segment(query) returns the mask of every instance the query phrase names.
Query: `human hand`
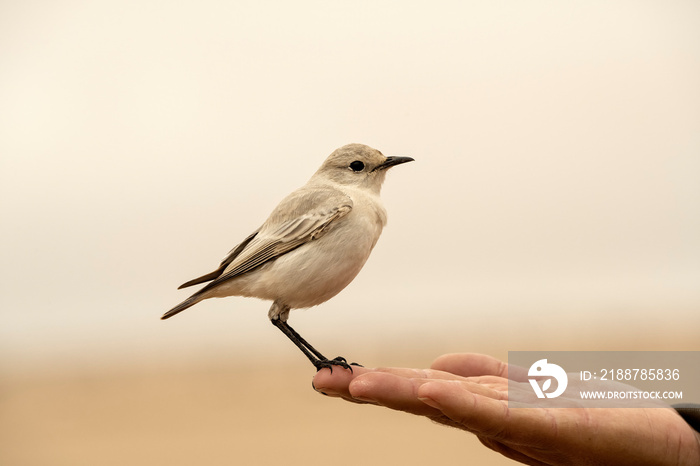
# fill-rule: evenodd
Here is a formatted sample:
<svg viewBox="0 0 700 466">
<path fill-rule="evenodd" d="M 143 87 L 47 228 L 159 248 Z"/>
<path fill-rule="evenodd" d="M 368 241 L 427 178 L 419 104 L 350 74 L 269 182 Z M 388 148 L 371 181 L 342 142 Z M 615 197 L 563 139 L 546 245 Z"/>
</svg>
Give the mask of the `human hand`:
<svg viewBox="0 0 700 466">
<path fill-rule="evenodd" d="M 353 366 L 353 372 L 341 370 L 320 370 L 312 381 L 316 390 L 327 395 L 358 403 L 369 403 L 429 418 L 439 423 L 456 427 L 475 434 L 484 445 L 516 461 L 532 465 L 595 464 L 640 465 L 700 465 L 700 436 L 672 408 L 593 408 L 584 406 L 577 408 L 546 408 L 538 407 L 508 408 L 508 365 L 490 356 L 475 354 L 448 354 L 438 358 L 429 369 L 388 368 L 372 369 Z M 510 368 L 520 372 L 510 376 L 526 384 L 527 369 Z"/>
</svg>

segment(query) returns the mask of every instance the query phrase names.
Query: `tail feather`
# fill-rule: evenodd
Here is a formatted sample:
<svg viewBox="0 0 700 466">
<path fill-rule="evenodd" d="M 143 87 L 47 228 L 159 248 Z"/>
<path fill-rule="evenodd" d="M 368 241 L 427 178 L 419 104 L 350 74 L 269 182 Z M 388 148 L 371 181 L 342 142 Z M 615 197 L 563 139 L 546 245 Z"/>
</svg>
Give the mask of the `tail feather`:
<svg viewBox="0 0 700 466">
<path fill-rule="evenodd" d="M 183 311 L 197 303 L 203 299 L 205 299 L 200 295 L 193 295 L 182 302 L 165 313 L 161 318 L 161 320 L 167 319 Z"/>
<path fill-rule="evenodd" d="M 216 270 L 207 274 L 189 281 L 179 286 L 178 289 L 180 289 L 207 282 L 215 279 L 220 276 L 225 268 L 225 266 L 221 266 Z"/>
</svg>

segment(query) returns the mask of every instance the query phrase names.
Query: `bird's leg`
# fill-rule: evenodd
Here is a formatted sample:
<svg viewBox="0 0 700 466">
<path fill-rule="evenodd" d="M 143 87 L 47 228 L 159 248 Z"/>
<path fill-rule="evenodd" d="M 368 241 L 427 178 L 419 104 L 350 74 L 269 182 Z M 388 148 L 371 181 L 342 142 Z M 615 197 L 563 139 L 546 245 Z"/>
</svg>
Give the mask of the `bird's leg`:
<svg viewBox="0 0 700 466">
<path fill-rule="evenodd" d="M 332 366 L 338 366 L 352 370 L 345 358 L 337 357 L 331 360 L 324 356 L 302 337 L 292 327 L 287 324 L 287 321 L 291 308 L 279 301 L 274 301 L 269 311 L 268 316 L 273 324 L 279 329 L 296 345 L 318 370 L 327 367 L 332 370 Z M 359 364 L 353 363 L 352 365 L 360 366 Z"/>
<path fill-rule="evenodd" d="M 339 356 L 333 359 L 329 360 L 319 352 L 310 344 L 297 332 L 288 324 L 284 322 L 288 330 L 310 351 L 323 363 L 327 360 L 331 366 L 324 366 L 318 368 L 327 367 L 332 369 L 331 365 L 339 365 L 346 368 L 350 369 L 352 372 L 352 368 L 348 367 L 347 360 L 343 357 Z M 365 367 L 363 365 L 353 362 L 348 364 L 352 366 Z M 316 365 L 315 361 L 313 365 Z"/>
<path fill-rule="evenodd" d="M 328 359 L 323 355 L 310 344 L 297 332 L 288 324 L 280 320 L 278 323 L 273 321 L 273 325 L 277 326 L 281 330 L 290 338 L 294 341 L 298 341 L 303 347 L 309 351 L 318 359 L 323 360 Z M 280 325 L 284 327 L 284 329 L 281 328 Z"/>
<path fill-rule="evenodd" d="M 304 339 L 285 322 L 280 319 L 272 319 L 271 322 L 287 336 L 310 360 L 313 363 L 318 360 L 327 359 Z"/>
<path fill-rule="evenodd" d="M 318 370 L 327 367 L 332 370 L 332 366 L 338 366 L 352 370 L 351 365 L 347 363 L 346 359 L 342 357 L 337 357 L 333 359 L 329 359 L 323 355 L 310 344 L 302 337 L 290 326 L 285 322 L 278 318 L 274 318 L 270 321 L 287 336 L 302 352 Z M 354 363 L 352 365 L 359 365 Z"/>
<path fill-rule="evenodd" d="M 324 356 L 310 344 L 297 332 L 285 322 L 283 323 L 290 332 L 302 345 L 316 356 L 318 360 L 312 362 L 318 370 L 326 367 L 330 368 L 332 373 L 332 366 L 336 365 L 352 370 L 351 365 L 362 367 L 360 364 L 354 362 L 349 365 L 344 357 L 339 356 L 330 360 Z"/>
</svg>

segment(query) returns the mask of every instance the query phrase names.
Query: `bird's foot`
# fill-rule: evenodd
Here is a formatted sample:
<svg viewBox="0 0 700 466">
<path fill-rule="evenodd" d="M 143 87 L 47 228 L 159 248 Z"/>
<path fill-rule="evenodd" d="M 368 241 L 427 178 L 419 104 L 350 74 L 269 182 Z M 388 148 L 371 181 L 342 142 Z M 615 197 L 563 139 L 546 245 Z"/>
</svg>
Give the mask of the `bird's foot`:
<svg viewBox="0 0 700 466">
<path fill-rule="evenodd" d="M 348 364 L 346 359 L 339 356 L 330 360 L 326 359 L 322 360 L 317 360 L 314 364 L 318 371 L 324 368 L 329 368 L 332 374 L 333 366 L 338 366 L 347 369 L 349 369 L 352 373 L 353 371 L 351 366 L 363 367 L 359 364 L 355 363 Z"/>
</svg>

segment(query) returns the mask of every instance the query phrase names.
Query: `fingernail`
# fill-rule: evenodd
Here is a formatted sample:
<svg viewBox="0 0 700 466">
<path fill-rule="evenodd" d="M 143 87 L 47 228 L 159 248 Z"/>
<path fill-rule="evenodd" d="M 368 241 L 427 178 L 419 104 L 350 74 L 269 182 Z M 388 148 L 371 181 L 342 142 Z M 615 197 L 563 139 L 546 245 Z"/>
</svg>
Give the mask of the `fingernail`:
<svg viewBox="0 0 700 466">
<path fill-rule="evenodd" d="M 440 409 L 440 407 L 438 403 L 434 400 L 430 398 L 424 397 L 418 397 L 419 400 L 427 405 L 437 409 Z"/>
<path fill-rule="evenodd" d="M 312 379 L 312 387 L 316 392 L 326 396 L 332 397 L 336 397 L 340 396 L 340 395 L 332 390 L 325 389 L 325 391 L 321 390 L 317 388 Z"/>
<path fill-rule="evenodd" d="M 312 387 L 316 392 L 326 396 L 328 396 L 328 394 L 316 388 L 314 383 L 312 379 Z"/>
</svg>

